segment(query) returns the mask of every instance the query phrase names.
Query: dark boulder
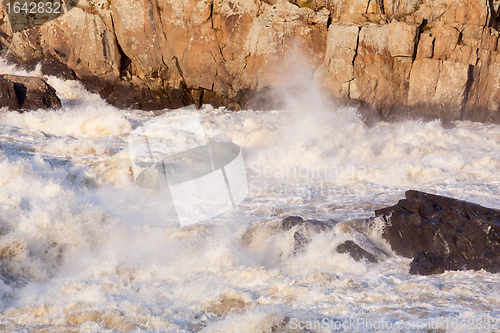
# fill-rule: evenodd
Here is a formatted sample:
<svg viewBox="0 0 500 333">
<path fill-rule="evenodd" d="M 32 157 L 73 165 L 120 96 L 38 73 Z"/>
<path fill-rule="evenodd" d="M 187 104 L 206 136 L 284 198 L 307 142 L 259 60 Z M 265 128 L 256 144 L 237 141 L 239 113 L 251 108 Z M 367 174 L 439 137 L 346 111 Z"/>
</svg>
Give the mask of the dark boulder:
<svg viewBox="0 0 500 333">
<path fill-rule="evenodd" d="M 306 247 L 312 239 L 307 235 L 302 232 L 298 231 L 297 230 L 294 234 L 294 247 L 292 253 L 294 255 L 304 251 Z"/>
<path fill-rule="evenodd" d="M 284 218 L 281 223 L 280 228 L 285 231 L 287 231 L 297 225 L 302 225 L 306 222 L 305 221 L 302 217 L 298 216 L 291 216 Z"/>
<path fill-rule="evenodd" d="M 482 269 L 495 273 L 500 272 L 500 211 L 475 204 L 447 197 L 410 190 L 405 193 L 406 198 L 399 201 L 397 205 L 375 211 L 375 215 L 381 217 L 385 223 L 383 235 L 395 253 L 402 256 L 414 259 L 411 265 L 410 274 L 426 274 L 441 273 L 447 270 L 460 270 L 465 269 L 478 270 Z"/>
<path fill-rule="evenodd" d="M 18 100 L 17 96 L 15 91 L 14 84 L 12 81 L 4 79 L 0 79 L 0 107 L 7 107 L 10 109 L 16 109 L 19 107 Z"/>
<path fill-rule="evenodd" d="M 57 97 L 55 89 L 47 83 L 44 79 L 36 77 L 21 76 L 2 74 L 0 77 L 4 83 L 2 83 L 2 87 L 9 90 L 4 90 L 9 94 L 8 105 L 4 105 L 4 101 L 2 97 L 2 106 L 9 106 L 9 108 L 19 110 L 32 110 L 54 108 L 60 108 L 61 104 L 60 99 Z M 17 106 L 12 96 L 12 92 L 9 87 L 11 82 L 17 99 Z"/>
<path fill-rule="evenodd" d="M 338 245 L 336 249 L 338 253 L 348 253 L 354 260 L 359 262 L 363 259 L 365 259 L 370 262 L 375 263 L 377 263 L 375 256 L 362 248 L 353 241 L 349 240 L 339 245 Z"/>
<path fill-rule="evenodd" d="M 444 259 L 442 255 L 438 253 L 434 252 L 428 252 L 428 253 L 418 251 L 413 260 L 410 264 L 410 274 L 421 275 L 440 274 L 447 270 L 457 270 L 457 267 L 454 265 L 450 266 L 451 262 Z"/>
</svg>

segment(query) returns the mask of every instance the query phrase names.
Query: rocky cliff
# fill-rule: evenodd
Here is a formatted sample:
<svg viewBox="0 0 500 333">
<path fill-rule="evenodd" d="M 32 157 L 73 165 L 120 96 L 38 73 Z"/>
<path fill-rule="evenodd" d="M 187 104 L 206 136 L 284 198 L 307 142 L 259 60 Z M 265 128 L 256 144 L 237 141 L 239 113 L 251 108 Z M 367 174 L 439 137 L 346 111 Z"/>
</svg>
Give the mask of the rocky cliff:
<svg viewBox="0 0 500 333">
<path fill-rule="evenodd" d="M 0 16 L 0 42 L 3 54 L 8 60 L 30 68 L 41 62 L 44 73 L 79 79 L 90 89 L 99 93 L 115 105 L 152 109 L 207 103 L 235 108 L 277 106 L 269 91 L 281 84 L 289 72 L 304 66 L 296 61 L 298 52 L 313 73 L 316 81 L 326 95 L 343 101 L 358 100 L 369 117 L 387 120 L 410 116 L 437 117 L 453 120 L 461 119 L 485 122 L 500 122 L 500 60 L 498 42 L 498 13 L 500 2 L 487 0 L 184 0 L 82 0 L 66 14 L 34 29 L 13 33 L 3 3 Z"/>
</svg>

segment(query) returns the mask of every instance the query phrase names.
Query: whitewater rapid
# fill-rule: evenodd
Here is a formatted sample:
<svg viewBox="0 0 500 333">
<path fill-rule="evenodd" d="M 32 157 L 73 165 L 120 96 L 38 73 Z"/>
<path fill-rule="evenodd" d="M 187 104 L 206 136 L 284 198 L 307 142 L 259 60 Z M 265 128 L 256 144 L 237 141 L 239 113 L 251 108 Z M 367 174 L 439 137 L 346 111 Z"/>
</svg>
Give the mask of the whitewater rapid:
<svg viewBox="0 0 500 333">
<path fill-rule="evenodd" d="M 7 332 L 97 332 L 124 331 L 163 332 L 290 332 L 311 323 L 313 332 L 334 332 L 338 323 L 359 321 L 356 331 L 432 331 L 430 320 L 439 320 L 443 331 L 495 331 L 495 319 L 500 330 L 500 276 L 484 272 L 449 272 L 435 276 L 409 276 L 409 260 L 393 255 L 375 228 L 368 228 L 365 222 L 376 209 L 395 204 L 409 188 L 471 201 L 500 210 L 500 126 L 456 121 L 454 128 L 443 128 L 441 121 L 421 122 L 379 123 L 367 128 L 354 108 L 324 107 L 310 91 L 300 98 L 290 98 L 285 110 L 236 112 L 209 107 L 168 111 L 156 117 L 152 112 L 117 109 L 83 88 L 79 82 L 46 77 L 63 102 L 62 110 L 21 112 L 0 111 L 0 330 Z M 248 196 L 237 208 L 209 221 L 183 228 L 164 219 L 163 198 L 156 192 L 135 185 L 127 145 L 131 131 L 156 118 L 176 119 L 198 116 L 208 140 L 233 142 L 241 147 L 248 177 Z M 293 255 L 294 230 L 280 231 L 279 222 L 290 214 L 333 223 L 333 231 L 316 235 L 303 253 Z M 379 263 L 354 262 L 347 254 L 334 253 L 337 245 L 351 238 L 368 249 L 381 248 L 390 255 L 378 255 Z M 5 73 L 42 76 L 39 70 L 24 72 L 1 61 L 0 70 Z M 336 331 L 353 331 L 347 326 Z M 483 325 L 470 328 L 470 323 Z"/>
</svg>

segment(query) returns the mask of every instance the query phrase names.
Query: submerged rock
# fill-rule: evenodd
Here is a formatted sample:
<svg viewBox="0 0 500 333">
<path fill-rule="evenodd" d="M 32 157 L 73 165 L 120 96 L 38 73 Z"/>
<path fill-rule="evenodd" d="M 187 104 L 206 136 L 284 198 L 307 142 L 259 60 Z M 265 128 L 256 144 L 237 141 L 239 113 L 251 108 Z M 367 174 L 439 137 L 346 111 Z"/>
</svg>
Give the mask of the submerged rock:
<svg viewBox="0 0 500 333">
<path fill-rule="evenodd" d="M 0 79 L 0 107 L 7 107 L 10 109 L 17 109 L 19 106 L 18 99 L 15 91 L 14 84 L 12 81 L 4 79 Z"/>
<path fill-rule="evenodd" d="M 2 74 L 4 75 L 0 75 L 0 106 L 6 106 L 14 110 L 32 110 L 52 108 L 60 108 L 61 104 L 60 100 L 57 96 L 54 88 L 41 78 L 35 77 L 21 76 Z"/>
<path fill-rule="evenodd" d="M 280 225 L 280 229 L 284 231 L 288 231 L 295 227 L 296 229 L 293 236 L 294 238 L 294 245 L 292 254 L 295 255 L 305 250 L 306 246 L 310 243 L 314 235 L 324 232 L 333 231 L 333 227 L 330 223 L 314 220 L 305 220 L 299 216 L 290 216 L 283 219 Z M 339 253 L 348 253 L 354 260 L 359 261 L 365 259 L 373 263 L 377 262 L 375 256 L 362 248 L 352 240 L 349 240 L 337 246 L 336 251 Z"/>
<path fill-rule="evenodd" d="M 305 220 L 299 216 L 290 216 L 283 219 L 280 225 L 280 229 L 284 231 L 288 231 L 296 226 L 300 226 L 294 233 L 294 242 L 293 255 L 302 252 L 311 240 L 310 235 L 318 234 L 322 232 L 330 231 L 333 229 L 332 225 L 325 222 L 313 220 Z"/>
<path fill-rule="evenodd" d="M 338 253 L 347 253 L 355 260 L 359 262 L 363 259 L 365 259 L 369 261 L 376 264 L 377 260 L 374 255 L 365 250 L 358 245 L 353 241 L 349 240 L 339 245 L 338 245 L 336 249 Z"/>
<path fill-rule="evenodd" d="M 483 269 L 489 272 L 496 273 L 500 272 L 500 211 L 484 207 L 477 204 L 446 197 L 410 190 L 405 193 L 406 198 L 399 201 L 397 205 L 375 211 L 375 215 L 382 218 L 385 224 L 383 236 L 396 254 L 413 259 L 411 266 L 410 273 L 424 275 L 444 272 L 446 270 L 460 270 L 464 269 L 477 270 Z"/>
</svg>

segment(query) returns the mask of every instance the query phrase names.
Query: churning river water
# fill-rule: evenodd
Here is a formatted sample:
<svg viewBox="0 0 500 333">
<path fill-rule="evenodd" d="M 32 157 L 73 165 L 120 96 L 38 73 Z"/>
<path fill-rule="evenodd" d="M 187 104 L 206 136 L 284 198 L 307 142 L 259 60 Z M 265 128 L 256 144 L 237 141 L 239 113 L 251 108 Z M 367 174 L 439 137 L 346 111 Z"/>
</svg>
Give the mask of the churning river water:
<svg viewBox="0 0 500 333">
<path fill-rule="evenodd" d="M 0 331 L 5 332 L 103 332 L 122 331 L 145 332 L 380 332 L 500 331 L 500 275 L 479 271 L 448 272 L 433 276 L 409 276 L 409 260 L 394 255 L 380 237 L 380 231 L 364 223 L 376 209 L 395 204 L 409 188 L 475 202 L 491 208 L 500 209 L 500 126 L 457 121 L 454 128 L 443 128 L 441 121 L 364 124 L 354 108 L 325 108 L 313 97 L 290 96 L 286 110 L 232 112 L 205 106 L 200 110 L 187 108 L 158 114 L 119 109 L 105 103 L 99 96 L 87 92 L 78 82 L 48 77 L 48 82 L 56 89 L 64 107 L 60 110 L 17 113 L 0 108 Z M 137 187 L 131 169 L 128 139 L 133 131 L 150 120 L 180 119 L 197 116 L 208 141 L 230 141 L 242 148 L 249 194 L 236 208 L 204 222 L 183 227 L 165 218 L 163 210 L 165 199 L 161 192 Z M 294 229 L 284 231 L 279 228 L 280 221 L 291 214 L 332 223 L 333 230 L 315 235 L 302 253 L 294 253 Z M 356 262 L 346 254 L 336 254 L 335 246 L 350 239 L 375 252 L 378 263 Z M 26 73 L 0 61 L 1 72 L 22 75 L 41 75 L 38 70 Z M 191 138 L 180 130 L 165 144 L 182 145 Z M 380 255 L 376 249 L 383 249 L 389 256 Z"/>
</svg>

